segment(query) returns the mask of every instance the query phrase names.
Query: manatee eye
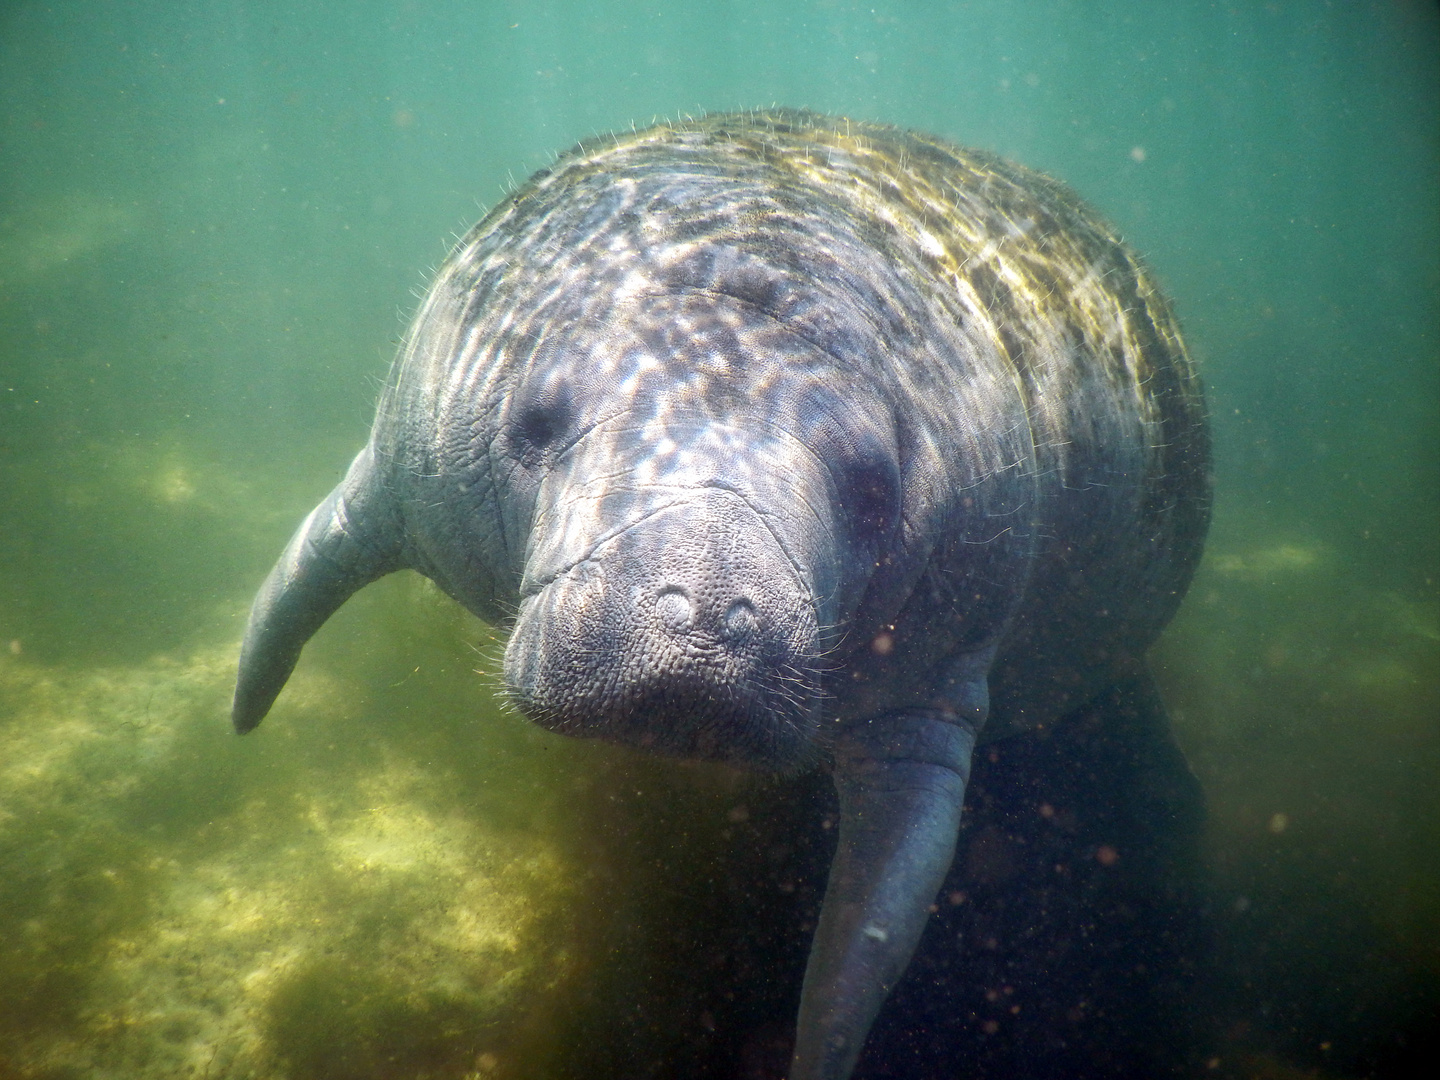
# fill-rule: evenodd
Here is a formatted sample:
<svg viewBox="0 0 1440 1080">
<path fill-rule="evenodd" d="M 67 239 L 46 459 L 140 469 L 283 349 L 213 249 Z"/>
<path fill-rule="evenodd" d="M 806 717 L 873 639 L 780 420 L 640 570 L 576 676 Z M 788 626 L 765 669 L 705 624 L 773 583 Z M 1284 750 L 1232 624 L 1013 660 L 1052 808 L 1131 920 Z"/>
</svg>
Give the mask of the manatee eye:
<svg viewBox="0 0 1440 1080">
<path fill-rule="evenodd" d="M 554 441 L 568 425 L 568 410 L 556 405 L 533 405 L 524 411 L 518 419 L 516 427 L 518 436 L 533 448 L 541 449 L 546 447 Z"/>
<path fill-rule="evenodd" d="M 900 512 L 900 485 L 897 468 L 888 458 L 876 457 L 849 462 L 841 467 L 837 476 L 839 518 L 848 523 L 857 544 L 868 546 L 879 544 L 898 523 Z"/>
<path fill-rule="evenodd" d="M 572 428 L 574 418 L 569 394 L 561 387 L 557 392 L 534 396 L 523 403 L 519 403 L 510 426 L 510 440 L 512 452 L 527 468 L 538 465 L 543 461 L 554 444 L 562 439 Z"/>
</svg>

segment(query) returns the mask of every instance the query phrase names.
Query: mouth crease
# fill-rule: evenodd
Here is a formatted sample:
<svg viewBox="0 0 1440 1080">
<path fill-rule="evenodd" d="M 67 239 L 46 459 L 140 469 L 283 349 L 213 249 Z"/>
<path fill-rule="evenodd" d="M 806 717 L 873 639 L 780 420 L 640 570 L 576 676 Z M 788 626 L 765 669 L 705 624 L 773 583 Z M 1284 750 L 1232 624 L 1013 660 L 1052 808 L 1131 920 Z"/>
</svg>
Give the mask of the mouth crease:
<svg viewBox="0 0 1440 1080">
<path fill-rule="evenodd" d="M 639 517 L 614 528 L 597 538 L 582 555 L 546 574 L 521 591 L 518 600 L 522 603 L 532 598 L 559 579 L 569 574 L 578 567 L 594 560 L 602 548 L 653 517 L 684 504 L 687 500 L 678 498 L 647 510 Z M 801 564 L 770 522 L 769 515 L 757 508 L 741 491 L 723 483 L 711 482 L 705 484 L 702 489 L 720 491 L 740 501 L 760 522 L 784 557 L 802 592 L 801 602 L 813 606 L 814 598 L 806 584 Z"/>
<path fill-rule="evenodd" d="M 676 500 L 650 509 L 634 520 L 614 528 L 598 537 L 582 555 L 538 580 L 531 588 L 522 590 L 519 598 L 522 602 L 538 594 L 555 581 L 571 572 L 577 567 L 594 560 L 597 553 L 601 548 L 652 517 L 682 504 L 683 500 Z"/>
</svg>

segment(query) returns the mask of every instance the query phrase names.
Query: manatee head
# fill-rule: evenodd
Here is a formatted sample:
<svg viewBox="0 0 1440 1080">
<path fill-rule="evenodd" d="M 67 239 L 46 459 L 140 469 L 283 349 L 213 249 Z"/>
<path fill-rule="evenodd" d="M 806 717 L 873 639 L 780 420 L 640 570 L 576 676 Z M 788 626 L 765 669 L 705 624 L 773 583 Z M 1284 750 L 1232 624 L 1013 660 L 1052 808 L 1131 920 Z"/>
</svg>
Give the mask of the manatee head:
<svg viewBox="0 0 1440 1080">
<path fill-rule="evenodd" d="M 642 746 L 662 753 L 767 768 L 798 768 L 816 755 L 829 673 L 901 514 L 900 472 L 894 422 L 880 395 L 836 373 L 831 358 L 732 296 L 647 296 L 620 306 L 602 328 L 581 324 L 557 341 L 552 335 L 517 372 L 497 416 L 495 490 L 498 513 L 521 538 L 517 616 L 505 656 L 505 686 L 523 714 L 553 730 Z"/>
<path fill-rule="evenodd" d="M 896 614 L 926 561 L 926 551 L 907 552 L 904 535 L 933 535 L 933 490 L 944 478 L 915 436 L 899 426 L 893 343 L 912 336 L 922 304 L 876 301 L 915 292 L 889 264 L 846 259 L 863 244 L 853 217 L 778 179 L 764 155 L 716 163 L 676 157 L 676 147 L 642 145 L 578 157 L 534 179 L 457 246 L 429 292 L 390 378 L 368 446 L 341 485 L 302 528 L 256 602 L 233 715 L 242 731 L 259 721 L 313 630 L 356 588 L 393 568 L 416 568 L 477 615 L 513 628 L 503 663 L 507 692 L 522 712 L 546 728 L 676 755 L 770 769 L 800 769 L 820 757 L 848 659 Z"/>
</svg>

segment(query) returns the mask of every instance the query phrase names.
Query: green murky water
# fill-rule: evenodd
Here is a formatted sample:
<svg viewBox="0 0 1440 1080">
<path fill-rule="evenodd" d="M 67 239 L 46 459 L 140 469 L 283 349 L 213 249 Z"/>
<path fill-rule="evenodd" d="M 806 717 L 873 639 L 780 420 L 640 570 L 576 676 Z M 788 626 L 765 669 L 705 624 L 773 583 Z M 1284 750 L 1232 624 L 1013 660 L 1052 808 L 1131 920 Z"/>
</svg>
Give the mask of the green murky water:
<svg viewBox="0 0 1440 1080">
<path fill-rule="evenodd" d="M 491 694 L 498 639 L 411 576 L 367 589 L 319 635 L 272 718 L 244 741 L 224 725 L 240 627 L 253 590 L 299 518 L 327 491 L 365 436 L 376 392 L 415 296 L 451 238 L 516 181 L 579 138 L 656 116 L 781 102 L 921 127 L 1061 175 L 1117 222 L 1167 281 L 1206 373 L 1216 426 L 1218 505 L 1206 566 L 1155 658 L 1180 736 L 1206 788 L 1218 951 L 1212 1009 L 1222 1022 L 1212 1075 L 1396 1076 L 1440 1009 L 1440 151 L 1440 21 L 1434 4 L 864 3 L 474 3 L 6 4 L 0 11 L 0 1077 L 500 1077 L 677 1075 L 724 1044 L 741 1076 L 764 1076 L 766 1016 L 736 1037 L 707 1009 L 707 986 L 802 961 L 796 935 L 768 926 L 751 885 L 811 907 L 824 870 L 824 784 L 756 780 L 562 741 L 503 713 Z M 715 965 L 702 938 L 739 910 L 756 915 Z M 794 987 L 782 979 L 750 996 L 783 1017 Z"/>
</svg>

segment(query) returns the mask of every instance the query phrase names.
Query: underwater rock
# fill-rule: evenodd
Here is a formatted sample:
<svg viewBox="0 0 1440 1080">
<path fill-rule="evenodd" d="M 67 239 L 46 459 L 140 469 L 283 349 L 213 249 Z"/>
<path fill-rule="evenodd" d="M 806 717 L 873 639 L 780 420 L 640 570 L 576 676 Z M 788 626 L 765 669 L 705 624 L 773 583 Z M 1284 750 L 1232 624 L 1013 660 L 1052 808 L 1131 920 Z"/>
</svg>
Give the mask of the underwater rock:
<svg viewBox="0 0 1440 1080">
<path fill-rule="evenodd" d="M 26 284 L 42 280 L 52 273 L 83 261 L 96 253 L 122 242 L 141 228 L 142 218 L 138 211 L 113 199 L 82 192 L 72 192 L 22 206 L 0 216 L 0 284 Z"/>
<path fill-rule="evenodd" d="M 299 677 L 293 706 L 312 726 L 311 736 L 237 758 L 216 726 L 199 721 L 220 714 L 233 673 L 233 654 L 225 647 L 132 668 L 65 670 L 0 653 L 0 1019 L 0 1069 L 8 1075 L 322 1077 L 460 1075 L 484 1057 L 495 1076 L 507 1075 L 519 1028 L 565 985 L 580 951 L 566 901 L 585 877 L 541 833 L 489 825 L 435 792 L 433 775 L 397 754 L 341 758 L 325 752 L 349 718 L 336 706 L 345 696 L 317 670 Z"/>
</svg>

